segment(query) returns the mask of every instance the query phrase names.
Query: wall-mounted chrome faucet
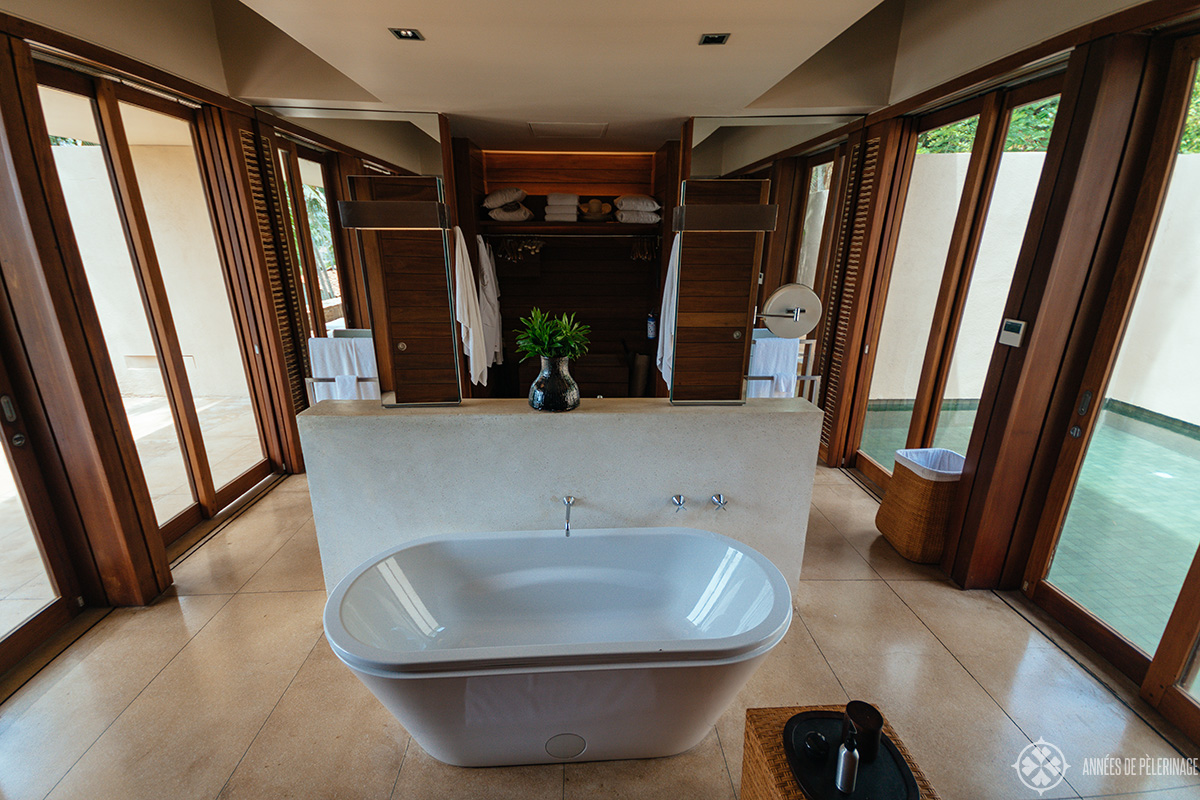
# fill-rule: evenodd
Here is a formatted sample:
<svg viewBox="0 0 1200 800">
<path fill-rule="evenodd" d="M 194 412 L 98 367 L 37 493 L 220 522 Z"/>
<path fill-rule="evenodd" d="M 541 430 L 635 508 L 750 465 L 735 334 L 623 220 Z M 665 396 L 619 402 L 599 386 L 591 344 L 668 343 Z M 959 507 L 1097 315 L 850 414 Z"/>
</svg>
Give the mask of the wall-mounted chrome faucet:
<svg viewBox="0 0 1200 800">
<path fill-rule="evenodd" d="M 562 502 L 566 508 L 565 534 L 568 538 L 570 535 L 570 521 L 571 509 L 575 502 L 575 497 L 568 495 L 562 498 Z"/>
<path fill-rule="evenodd" d="M 672 496 L 672 501 L 676 507 L 676 513 L 685 509 L 686 497 L 680 494 Z"/>
<path fill-rule="evenodd" d="M 716 510 L 721 511 L 727 510 L 726 508 L 728 501 L 724 498 L 723 494 L 718 493 L 711 496 L 711 502 L 716 506 Z"/>
</svg>

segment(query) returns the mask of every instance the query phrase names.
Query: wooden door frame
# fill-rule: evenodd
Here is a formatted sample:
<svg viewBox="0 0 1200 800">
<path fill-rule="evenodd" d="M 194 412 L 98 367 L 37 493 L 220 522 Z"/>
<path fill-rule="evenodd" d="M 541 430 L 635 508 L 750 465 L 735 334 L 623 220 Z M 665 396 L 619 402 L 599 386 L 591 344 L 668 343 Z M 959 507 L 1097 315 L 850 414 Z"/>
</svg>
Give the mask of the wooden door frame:
<svg viewBox="0 0 1200 800">
<path fill-rule="evenodd" d="M 4 251 L 0 264 L 29 364 L 38 386 L 50 433 L 66 476 L 53 482 L 73 497 L 103 595 L 85 589 L 85 602 L 115 605 L 145 605 L 170 584 L 169 564 L 145 485 L 132 477 L 137 457 L 123 408 L 114 407 L 111 399 L 119 394 L 69 219 L 40 106 L 35 69 L 29 47 L 22 41 L 0 36 L 0 212 L 0 250 Z"/>
<path fill-rule="evenodd" d="M 274 155 L 286 154 L 285 163 L 280 166 L 285 174 L 287 189 L 287 197 L 298 241 L 293 242 L 293 252 L 297 254 L 296 270 L 304 273 L 306 279 L 304 284 L 310 309 L 311 336 L 322 339 L 327 335 L 323 315 L 323 310 L 318 282 L 307 212 L 303 199 L 303 189 L 298 160 L 297 146 L 294 142 L 272 134 Z M 293 237 L 293 230 L 290 226 L 286 232 L 290 241 Z"/>
<path fill-rule="evenodd" d="M 1086 363 L 1078 379 L 1060 382 L 1059 396 L 1069 393 L 1076 408 L 1069 421 L 1084 431 L 1079 437 L 1069 436 L 1061 424 L 1051 438 L 1058 453 L 1024 575 L 1024 591 L 1140 685 L 1142 697 L 1162 710 L 1194 738 L 1200 736 L 1200 704 L 1177 686 L 1200 636 L 1200 549 L 1196 552 L 1157 650 L 1148 656 L 1080 604 L 1047 581 L 1053 557 L 1105 395 L 1136 300 L 1166 199 L 1200 54 L 1200 35 L 1174 40 L 1160 95 L 1154 92 L 1155 75 L 1153 62 L 1149 70 L 1150 100 L 1156 109 L 1144 163 L 1137 163 L 1137 198 L 1125 230 L 1111 283 L 1107 285 L 1098 323 L 1079 332 L 1088 340 Z M 1080 397 L 1084 391 L 1091 391 L 1093 400 L 1082 415 Z"/>
<path fill-rule="evenodd" d="M 176 118 L 188 125 L 213 232 L 215 249 L 222 258 L 221 271 L 232 315 L 260 439 L 270 454 L 272 431 L 266 420 L 253 359 L 248 357 L 257 345 L 245 331 L 245 316 L 224 258 L 225 247 L 209 182 L 198 114 L 189 106 L 102 78 L 95 78 L 40 61 L 36 67 L 40 84 L 88 98 L 92 103 L 117 207 L 162 372 L 190 483 L 197 501 L 161 525 L 159 531 L 168 545 L 204 519 L 210 518 L 272 471 L 269 456 L 221 488 L 214 485 L 191 389 L 149 223 L 141 195 L 119 105 L 125 103 Z M 133 470 L 141 475 L 140 458 Z"/>
</svg>

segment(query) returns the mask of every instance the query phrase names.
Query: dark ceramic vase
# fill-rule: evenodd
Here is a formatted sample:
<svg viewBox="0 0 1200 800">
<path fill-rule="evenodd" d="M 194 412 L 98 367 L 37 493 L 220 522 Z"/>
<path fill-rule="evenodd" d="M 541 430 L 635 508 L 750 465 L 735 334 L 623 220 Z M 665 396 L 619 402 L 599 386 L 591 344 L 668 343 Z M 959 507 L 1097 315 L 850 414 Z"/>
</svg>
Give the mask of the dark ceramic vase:
<svg viewBox="0 0 1200 800">
<path fill-rule="evenodd" d="M 531 386 L 528 397 L 530 406 L 536 410 L 556 412 L 574 410 L 580 403 L 580 394 L 578 386 L 568 371 L 568 357 L 541 357 L 541 371 Z"/>
</svg>

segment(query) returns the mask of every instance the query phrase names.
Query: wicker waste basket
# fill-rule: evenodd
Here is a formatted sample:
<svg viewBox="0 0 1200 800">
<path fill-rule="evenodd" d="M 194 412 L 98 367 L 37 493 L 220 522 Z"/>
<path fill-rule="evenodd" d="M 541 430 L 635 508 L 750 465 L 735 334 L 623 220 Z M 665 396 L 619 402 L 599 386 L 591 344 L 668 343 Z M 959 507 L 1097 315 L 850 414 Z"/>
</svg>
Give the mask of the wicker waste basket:
<svg viewBox="0 0 1200 800">
<path fill-rule="evenodd" d="M 963 468 L 964 457 L 952 451 L 939 448 L 897 450 L 892 478 L 876 516 L 876 526 L 893 547 L 905 558 L 918 563 L 933 563 L 939 561 L 943 552 L 950 509 Z"/>
</svg>

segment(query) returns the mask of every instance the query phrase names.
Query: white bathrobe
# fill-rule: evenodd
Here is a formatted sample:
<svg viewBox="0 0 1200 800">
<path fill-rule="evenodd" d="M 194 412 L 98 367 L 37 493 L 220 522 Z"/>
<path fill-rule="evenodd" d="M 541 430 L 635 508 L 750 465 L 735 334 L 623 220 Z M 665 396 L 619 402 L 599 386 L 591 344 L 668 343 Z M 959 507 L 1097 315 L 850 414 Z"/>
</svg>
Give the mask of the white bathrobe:
<svg viewBox="0 0 1200 800">
<path fill-rule="evenodd" d="M 477 236 L 480 269 L 479 304 L 483 332 L 485 356 L 488 366 L 503 363 L 501 319 L 499 303 L 499 291 L 492 250 L 485 242 L 482 236 Z"/>
<path fill-rule="evenodd" d="M 658 346 L 656 364 L 669 388 L 672 384 L 674 347 L 676 324 L 677 290 L 681 245 L 681 235 L 677 232 L 673 240 L 663 290 L 661 311 L 659 319 Z"/>
<path fill-rule="evenodd" d="M 485 349 L 483 325 L 468 247 L 461 228 L 454 226 L 455 246 L 455 314 L 460 327 L 464 353 L 467 357 L 471 383 L 486 385 L 488 364 Z"/>
</svg>

